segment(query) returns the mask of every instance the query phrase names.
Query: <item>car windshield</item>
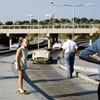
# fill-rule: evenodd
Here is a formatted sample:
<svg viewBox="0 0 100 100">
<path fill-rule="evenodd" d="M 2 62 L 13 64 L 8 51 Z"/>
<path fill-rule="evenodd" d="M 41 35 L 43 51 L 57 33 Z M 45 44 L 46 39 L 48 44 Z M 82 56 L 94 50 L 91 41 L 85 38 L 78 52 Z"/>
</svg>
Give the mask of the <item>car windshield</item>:
<svg viewBox="0 0 100 100">
<path fill-rule="evenodd" d="M 15 43 L 11 46 L 19 46 L 21 44 L 19 43 Z"/>
</svg>

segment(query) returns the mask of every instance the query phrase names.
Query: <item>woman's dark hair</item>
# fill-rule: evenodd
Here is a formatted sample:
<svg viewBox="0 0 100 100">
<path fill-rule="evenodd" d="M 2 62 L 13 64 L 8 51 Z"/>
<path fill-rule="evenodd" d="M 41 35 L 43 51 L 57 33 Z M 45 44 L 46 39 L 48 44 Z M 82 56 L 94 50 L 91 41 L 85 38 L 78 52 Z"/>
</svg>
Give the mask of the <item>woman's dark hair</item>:
<svg viewBox="0 0 100 100">
<path fill-rule="evenodd" d="M 71 39 L 72 37 L 72 35 L 71 34 L 67 34 L 66 37 Z"/>
</svg>

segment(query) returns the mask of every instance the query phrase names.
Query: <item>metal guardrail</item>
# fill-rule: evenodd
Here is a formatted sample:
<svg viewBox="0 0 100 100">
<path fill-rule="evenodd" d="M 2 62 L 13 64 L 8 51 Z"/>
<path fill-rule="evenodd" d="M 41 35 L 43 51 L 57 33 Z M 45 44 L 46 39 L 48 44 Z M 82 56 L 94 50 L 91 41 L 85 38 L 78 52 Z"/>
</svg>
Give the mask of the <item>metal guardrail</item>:
<svg viewBox="0 0 100 100">
<path fill-rule="evenodd" d="M 7 55 L 16 53 L 17 50 L 3 50 L 5 51 L 0 51 L 0 56 L 3 55 Z M 37 49 L 38 48 L 38 44 L 37 43 L 36 44 L 30 45 L 28 49 L 30 50 Z M 40 48 L 47 46 L 48 42 L 47 44 L 47 40 L 43 40 L 43 41 L 39 43 L 40 44 Z"/>
<path fill-rule="evenodd" d="M 38 29 L 38 25 L 0 25 L 0 29 Z M 55 29 L 59 28 L 63 29 L 64 28 L 73 28 L 73 24 L 56 24 L 54 25 L 39 25 L 39 29 L 48 29 L 49 28 L 50 29 L 55 28 Z M 76 24 L 75 23 L 74 28 L 91 28 L 95 27 L 99 28 L 100 26 L 100 24 Z"/>
</svg>

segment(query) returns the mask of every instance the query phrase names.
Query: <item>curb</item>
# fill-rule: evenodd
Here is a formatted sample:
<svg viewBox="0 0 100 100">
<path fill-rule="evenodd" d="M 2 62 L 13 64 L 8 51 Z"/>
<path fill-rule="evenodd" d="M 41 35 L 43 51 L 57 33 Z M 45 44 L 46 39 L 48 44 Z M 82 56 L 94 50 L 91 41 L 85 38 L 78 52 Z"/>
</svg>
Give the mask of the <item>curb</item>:
<svg viewBox="0 0 100 100">
<path fill-rule="evenodd" d="M 78 66 L 74 66 L 75 68 L 75 70 L 81 70 L 79 71 L 89 72 L 98 73 L 98 69 L 93 68 L 92 67 L 90 71 L 90 68 L 81 66 L 82 67 Z"/>
<path fill-rule="evenodd" d="M 9 48 L 2 48 L 4 49 L 0 49 L 0 51 L 9 50 Z"/>
<path fill-rule="evenodd" d="M 74 75 L 79 77 L 79 78 L 84 80 L 88 82 L 93 84 L 94 85 L 98 86 L 99 82 L 95 81 L 95 80 L 88 77 L 89 76 L 84 75 L 79 72 L 75 71 L 74 74 Z M 66 71 L 68 69 L 66 67 L 61 64 L 59 64 L 59 68 L 60 68 Z"/>
<path fill-rule="evenodd" d="M 0 54 L 1 55 L 14 53 L 17 51 L 15 50 L 4 50 L 6 51 L 1 51 Z"/>
<path fill-rule="evenodd" d="M 89 72 L 98 73 L 98 69 L 94 68 L 91 68 L 91 71 L 90 68 L 81 66 L 74 66 L 74 69 L 77 70 L 84 71 L 85 72 Z M 59 62 L 60 64 L 64 66 L 66 66 L 62 64 L 60 60 Z"/>
</svg>

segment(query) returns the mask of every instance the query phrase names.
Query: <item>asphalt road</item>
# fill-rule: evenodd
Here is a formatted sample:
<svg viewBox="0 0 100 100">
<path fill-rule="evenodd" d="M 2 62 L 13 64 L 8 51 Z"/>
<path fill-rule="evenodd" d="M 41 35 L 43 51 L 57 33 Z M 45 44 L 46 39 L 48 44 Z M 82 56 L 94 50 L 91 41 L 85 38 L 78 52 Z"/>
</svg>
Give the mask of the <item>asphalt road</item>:
<svg viewBox="0 0 100 100">
<path fill-rule="evenodd" d="M 29 60 L 28 64 L 28 68 L 27 73 L 29 77 L 30 78 L 33 85 L 37 87 L 37 89 L 41 90 L 41 94 L 45 96 L 50 100 L 79 100 L 97 100 L 97 96 L 96 91 L 97 93 L 97 87 L 80 79 L 76 77 L 75 77 L 72 79 L 68 79 L 66 78 L 67 76 L 66 72 L 59 68 L 58 69 L 57 61 L 57 57 L 59 54 L 59 52 L 54 52 L 56 53 L 52 53 L 53 60 L 51 64 L 31 64 Z"/>
<path fill-rule="evenodd" d="M 97 91 L 97 87 L 80 79 L 76 77 L 75 77 L 72 79 L 68 79 L 66 78 L 67 76 L 66 72 L 59 68 L 58 69 L 57 61 L 57 57 L 59 54 L 59 52 L 55 52 L 51 54 L 53 58 L 53 59 L 52 63 L 48 65 L 49 64 L 31 64 L 29 60 L 28 63 L 28 67 L 27 74 L 31 80 L 31 82 L 35 88 L 36 89 L 44 96 L 48 99 L 51 100 L 97 100 L 97 96 L 96 91 Z M 2 73 L 0 73 L 0 76 L 4 75 L 4 71 L 3 73 L 4 69 L 6 73 L 5 76 L 5 77 L 10 75 L 9 74 L 7 71 L 8 63 L 11 64 L 12 64 L 15 59 L 15 55 L 7 54 L 8 55 L 4 55 L 0 56 L 1 61 L 0 59 L 1 65 L 0 63 L 1 68 L 0 69 Z M 10 73 L 12 69 L 10 67 Z M 6 70 L 4 67 L 6 66 Z M 8 89 L 7 87 L 6 89 Z M 5 63 L 5 66 L 4 65 Z M 15 90 L 14 91 L 15 93 Z"/>
</svg>

